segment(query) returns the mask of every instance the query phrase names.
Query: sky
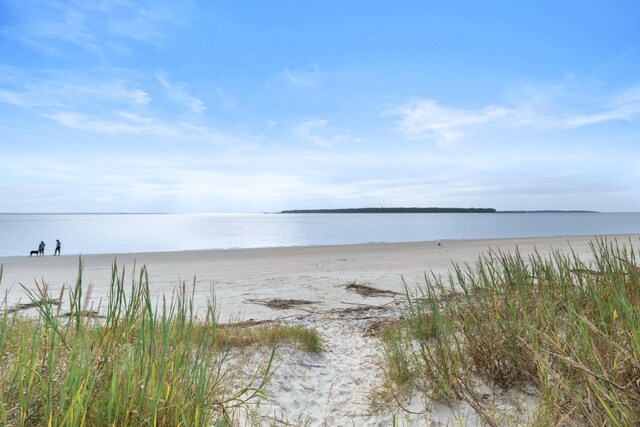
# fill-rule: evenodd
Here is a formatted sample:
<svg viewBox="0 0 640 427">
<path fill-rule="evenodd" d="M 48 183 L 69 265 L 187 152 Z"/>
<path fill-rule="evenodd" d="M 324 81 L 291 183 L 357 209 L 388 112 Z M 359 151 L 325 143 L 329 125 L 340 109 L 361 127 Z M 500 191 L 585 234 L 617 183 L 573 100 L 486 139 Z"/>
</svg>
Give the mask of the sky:
<svg viewBox="0 0 640 427">
<path fill-rule="evenodd" d="M 640 3 L 636 0 L 444 1 L 312 0 L 0 0 L 0 212 L 268 212 L 292 209 L 370 207 L 489 207 L 501 210 L 571 209 L 616 212 L 640 211 Z"/>
</svg>

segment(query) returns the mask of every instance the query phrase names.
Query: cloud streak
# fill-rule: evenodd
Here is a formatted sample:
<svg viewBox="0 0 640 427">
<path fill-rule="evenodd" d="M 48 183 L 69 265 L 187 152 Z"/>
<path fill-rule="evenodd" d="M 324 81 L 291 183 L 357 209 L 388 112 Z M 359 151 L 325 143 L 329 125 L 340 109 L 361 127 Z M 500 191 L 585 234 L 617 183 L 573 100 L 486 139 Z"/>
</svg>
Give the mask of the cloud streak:
<svg viewBox="0 0 640 427">
<path fill-rule="evenodd" d="M 332 145 L 326 138 L 320 135 L 319 131 L 325 128 L 328 123 L 328 120 L 318 119 L 312 119 L 301 122 L 292 128 L 292 134 L 302 140 L 321 147 L 328 147 Z"/>
<path fill-rule="evenodd" d="M 175 138 L 218 144 L 225 144 L 240 143 L 241 139 L 216 130 L 206 126 L 184 121 L 165 121 L 150 115 L 142 115 L 124 111 L 115 111 L 107 116 L 98 116 L 70 111 L 58 111 L 42 115 L 68 128 L 108 135 L 129 135 L 133 136 L 146 135 L 162 137 Z M 246 135 L 243 140 L 251 140 Z"/>
<path fill-rule="evenodd" d="M 560 109 L 553 108 L 548 111 L 540 107 L 550 104 L 538 96 L 515 103 L 504 105 L 492 105 L 477 109 L 464 109 L 443 105 L 432 99 L 414 100 L 406 104 L 397 106 L 384 113 L 398 118 L 396 123 L 399 131 L 407 138 L 413 140 L 431 140 L 444 146 L 487 128 L 518 128 L 527 127 L 543 129 L 574 128 L 621 120 L 628 121 L 636 120 L 640 115 L 640 87 L 635 87 L 624 91 L 618 95 L 602 102 L 600 106 L 593 107 L 585 112 L 569 106 Z"/>
<path fill-rule="evenodd" d="M 319 82 L 319 72 L 317 68 L 313 68 L 313 71 L 297 70 L 293 70 L 286 68 L 278 74 L 279 76 L 292 86 L 299 88 L 312 88 L 317 86 Z"/>
<path fill-rule="evenodd" d="M 102 56 L 107 53 L 130 54 L 129 42 L 133 41 L 155 46 L 161 45 L 165 39 L 169 26 L 182 25 L 190 19 L 190 5 L 181 1 L 178 8 L 171 2 L 153 2 L 121 0 L 106 0 L 98 2 L 47 0 L 23 0 L 11 6 L 23 19 L 13 22 L 6 32 L 9 36 L 27 46 L 56 56 L 66 48 L 59 43 L 76 46 L 90 53 Z"/>
<path fill-rule="evenodd" d="M 53 80 L 42 80 L 30 78 L 23 81 L 19 89 L 6 89 L 0 90 L 0 102 L 21 107 L 58 107 L 83 105 L 87 106 L 104 104 L 110 102 L 128 105 L 148 105 L 151 101 L 151 96 L 148 92 L 123 81 L 115 81 L 97 84 L 74 84 Z"/>
<path fill-rule="evenodd" d="M 461 138 L 468 132 L 486 125 L 495 123 L 513 113 L 510 110 L 502 107 L 489 106 L 479 110 L 465 110 L 442 106 L 433 100 L 420 100 L 397 108 L 393 113 L 401 117 L 398 126 L 403 134 L 408 138 L 414 140 L 435 139 L 439 144 L 444 145 Z"/>
<path fill-rule="evenodd" d="M 631 121 L 636 119 L 640 114 L 640 87 L 636 87 L 625 91 L 611 101 L 608 106 L 601 111 L 594 112 L 589 114 L 581 114 L 568 117 L 565 121 L 565 125 L 571 127 L 576 127 L 600 123 L 609 121 L 620 120 Z"/>
<path fill-rule="evenodd" d="M 207 109 L 203 101 L 189 93 L 186 85 L 172 82 L 164 75 L 158 74 L 155 80 L 147 81 L 144 88 L 135 83 L 116 78 L 110 80 L 104 79 L 99 82 L 92 82 L 90 77 L 70 74 L 64 76 L 63 81 L 56 72 L 53 76 L 41 77 L 18 75 L 11 76 L 7 81 L 7 89 L 0 89 L 0 103 L 31 110 L 67 128 L 109 135 L 148 135 L 189 139 L 217 143 L 226 143 L 237 141 L 236 137 L 217 131 L 206 124 L 203 114 Z M 199 115 L 195 121 L 192 112 Z M 186 107 L 187 114 L 183 114 Z"/>
<path fill-rule="evenodd" d="M 185 84 L 175 83 L 171 82 L 167 76 L 163 73 L 159 73 L 156 77 L 158 81 L 166 91 L 169 97 L 174 101 L 185 106 L 195 113 L 202 113 L 206 110 L 206 106 L 204 102 L 198 98 L 190 94 Z"/>
<path fill-rule="evenodd" d="M 329 126 L 329 121 L 324 119 L 312 118 L 301 122 L 291 128 L 291 134 L 297 139 L 319 147 L 328 148 L 333 147 L 336 142 L 347 139 L 351 131 L 347 129 L 334 128 Z"/>
</svg>

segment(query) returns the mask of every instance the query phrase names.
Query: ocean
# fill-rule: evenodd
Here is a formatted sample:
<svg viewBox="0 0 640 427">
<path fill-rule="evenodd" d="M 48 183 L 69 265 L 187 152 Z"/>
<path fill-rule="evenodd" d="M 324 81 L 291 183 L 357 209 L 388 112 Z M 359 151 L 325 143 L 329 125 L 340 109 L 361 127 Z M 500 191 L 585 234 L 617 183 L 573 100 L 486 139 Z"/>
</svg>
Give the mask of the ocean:
<svg viewBox="0 0 640 427">
<path fill-rule="evenodd" d="M 42 241 L 46 243 L 45 255 L 53 254 L 56 238 L 62 242 L 62 254 L 86 254 L 270 247 L 392 242 L 425 241 L 455 239 L 471 239 L 640 233 L 640 213 L 409 213 L 371 213 L 367 214 L 0 214 L 0 256 L 26 256 Z"/>
</svg>

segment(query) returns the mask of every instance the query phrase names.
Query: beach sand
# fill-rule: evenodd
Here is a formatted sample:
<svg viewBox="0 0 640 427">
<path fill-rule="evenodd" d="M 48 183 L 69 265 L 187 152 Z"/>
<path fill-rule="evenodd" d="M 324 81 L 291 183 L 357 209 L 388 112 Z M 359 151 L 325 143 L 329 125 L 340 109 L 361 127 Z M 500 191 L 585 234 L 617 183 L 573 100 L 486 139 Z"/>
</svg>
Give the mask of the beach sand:
<svg viewBox="0 0 640 427">
<path fill-rule="evenodd" d="M 411 289 L 425 282 L 425 275 L 447 275 L 453 264 L 473 264 L 481 254 L 490 250 L 512 252 L 517 248 L 524 256 L 537 249 L 540 253 L 574 250 L 585 262 L 591 258 L 590 242 L 595 241 L 595 236 L 557 237 L 454 241 L 370 244 L 325 246 L 93 255 L 82 256 L 83 270 L 83 289 L 92 284 L 91 301 L 95 307 L 107 297 L 113 263 L 126 270 L 127 277 L 143 266 L 147 268 L 152 296 L 169 295 L 184 281 L 190 289 L 195 280 L 195 302 L 203 309 L 214 291 L 220 322 L 277 319 L 319 329 L 327 350 L 318 356 L 292 350 L 282 350 L 276 359 L 279 367 L 269 385 L 269 398 L 261 403 L 257 413 L 286 420 L 294 425 L 307 422 L 311 425 L 388 425 L 391 421 L 391 413 L 371 414 L 367 394 L 384 380 L 379 365 L 380 350 L 378 340 L 366 333 L 374 319 L 400 317 L 405 283 Z M 6 295 L 8 307 L 27 300 L 21 285 L 31 289 L 45 282 L 55 297 L 63 285 L 73 286 L 76 281 L 80 256 L 64 255 L 59 257 L 0 257 L 4 272 L 0 286 L 0 294 Z M 462 415 L 466 425 L 476 425 L 478 420 L 469 408 L 462 407 L 452 410 L 439 404 L 427 409 L 419 399 L 414 399 L 408 408 L 417 413 L 399 415 L 399 425 L 446 425 L 457 415 Z M 398 294 L 366 297 L 347 289 L 346 285 L 354 282 Z M 261 303 L 272 299 L 306 300 L 312 303 L 287 309 L 272 309 Z M 607 236 L 607 239 L 636 245 L 640 235 Z"/>
</svg>

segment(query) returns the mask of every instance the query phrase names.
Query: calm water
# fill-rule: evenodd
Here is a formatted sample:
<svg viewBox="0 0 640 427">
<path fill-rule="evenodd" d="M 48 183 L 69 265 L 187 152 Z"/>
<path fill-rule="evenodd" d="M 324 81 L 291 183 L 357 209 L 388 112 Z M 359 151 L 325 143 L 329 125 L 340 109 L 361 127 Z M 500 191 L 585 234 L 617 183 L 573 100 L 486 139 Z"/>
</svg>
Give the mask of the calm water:
<svg viewBox="0 0 640 427">
<path fill-rule="evenodd" d="M 63 254 L 78 254 L 185 250 L 192 249 L 269 247 L 358 243 L 544 236 L 640 233 L 640 213 L 604 213 L 470 214 L 439 214 L 195 214 L 191 215 L 165 214 L 0 214 L 0 256 L 24 256 L 37 247 L 42 239 L 47 244 L 45 254 L 53 254 L 56 238 L 61 240 Z"/>
</svg>

